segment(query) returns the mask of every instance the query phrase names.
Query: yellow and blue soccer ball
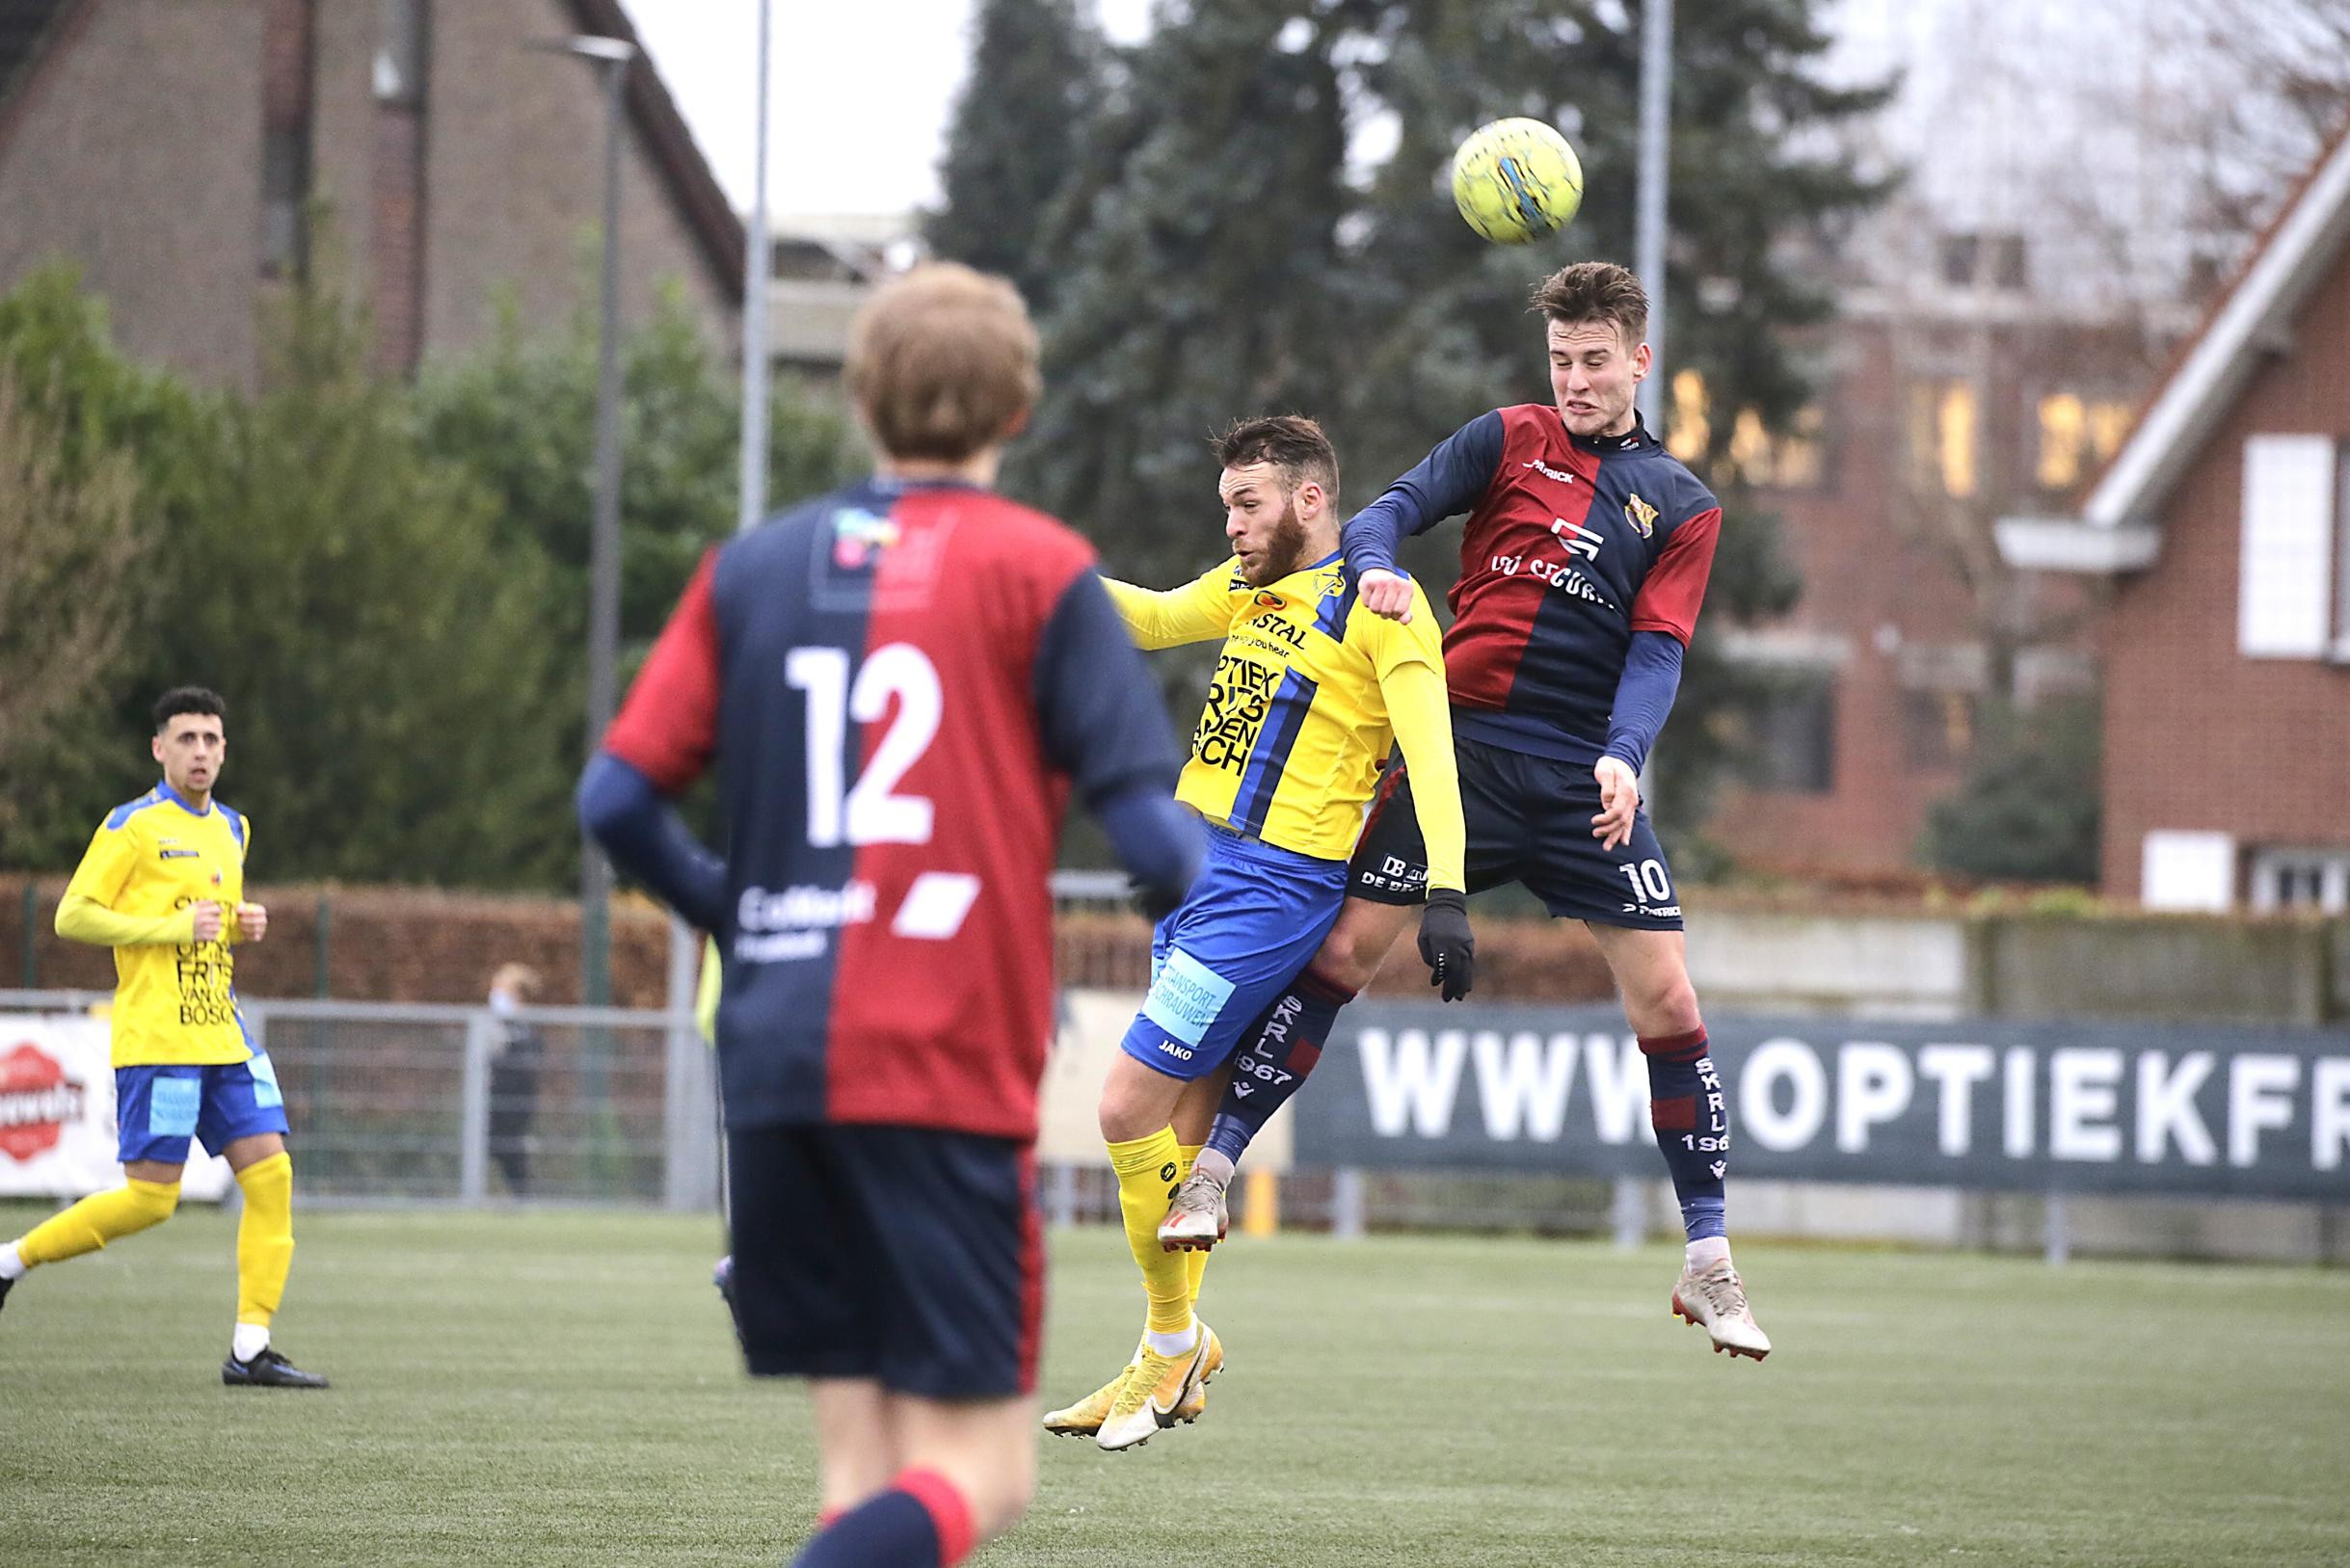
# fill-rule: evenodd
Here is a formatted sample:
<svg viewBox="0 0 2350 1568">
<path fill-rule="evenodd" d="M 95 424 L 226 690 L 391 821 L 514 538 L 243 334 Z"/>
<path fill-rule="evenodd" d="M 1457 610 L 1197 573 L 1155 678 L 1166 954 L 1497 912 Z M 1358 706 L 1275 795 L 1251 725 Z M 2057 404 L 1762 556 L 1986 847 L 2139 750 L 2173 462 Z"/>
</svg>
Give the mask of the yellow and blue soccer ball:
<svg viewBox="0 0 2350 1568">
<path fill-rule="evenodd" d="M 1454 158 L 1452 179 L 1455 201 L 1463 219 L 1482 239 L 1499 244 L 1522 244 L 1558 229 L 1574 217 L 1583 196 L 1583 174 L 1578 157 L 1564 137 L 1549 124 L 1526 117 L 1494 120 L 1474 130 L 1460 145 Z"/>
</svg>

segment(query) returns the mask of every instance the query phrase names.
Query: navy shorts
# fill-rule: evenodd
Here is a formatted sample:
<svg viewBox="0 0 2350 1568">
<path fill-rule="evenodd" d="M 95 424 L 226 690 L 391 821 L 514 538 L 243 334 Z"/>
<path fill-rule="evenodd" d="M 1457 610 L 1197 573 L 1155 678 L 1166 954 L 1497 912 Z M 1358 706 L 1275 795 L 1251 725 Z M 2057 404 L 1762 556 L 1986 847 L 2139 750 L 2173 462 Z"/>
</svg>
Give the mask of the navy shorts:
<svg viewBox="0 0 2350 1568">
<path fill-rule="evenodd" d="M 1209 824 L 1206 859 L 1183 904 L 1160 922 L 1154 933 L 1152 985 L 1120 1045 L 1126 1053 L 1157 1071 L 1188 1082 L 1220 1067 L 1242 1034 L 1305 968 L 1335 922 L 1347 890 L 1346 863 L 1312 859 Z"/>
<path fill-rule="evenodd" d="M 1465 881 L 1472 894 L 1516 881 L 1537 897 L 1554 917 L 1637 929 L 1680 930 L 1684 924 L 1671 872 L 1643 807 L 1636 812 L 1630 839 L 1610 852 L 1592 836 L 1592 819 L 1600 810 L 1598 786 L 1589 765 L 1529 755 L 1456 735 L 1455 752 L 1466 834 Z M 1423 903 L 1428 876 L 1425 847 L 1401 757 L 1391 759 L 1349 868 L 1348 894 L 1389 905 Z"/>
<path fill-rule="evenodd" d="M 256 1134 L 288 1132 L 282 1095 L 267 1053 L 258 1052 L 243 1063 L 210 1065 L 147 1065 L 116 1069 L 118 1157 L 121 1162 L 146 1161 L 183 1164 L 189 1159 L 191 1139 L 199 1140 L 209 1154 L 220 1155 L 231 1141 Z"/>
<path fill-rule="evenodd" d="M 729 1132 L 735 1319 L 749 1369 L 756 1375 L 875 1380 L 891 1391 L 939 1400 L 1001 1398 L 1033 1392 L 1040 1341 L 1045 1262 L 1029 1145 L 1014 1139 L 908 1127 L 821 1125 L 735 1129 Z"/>
</svg>

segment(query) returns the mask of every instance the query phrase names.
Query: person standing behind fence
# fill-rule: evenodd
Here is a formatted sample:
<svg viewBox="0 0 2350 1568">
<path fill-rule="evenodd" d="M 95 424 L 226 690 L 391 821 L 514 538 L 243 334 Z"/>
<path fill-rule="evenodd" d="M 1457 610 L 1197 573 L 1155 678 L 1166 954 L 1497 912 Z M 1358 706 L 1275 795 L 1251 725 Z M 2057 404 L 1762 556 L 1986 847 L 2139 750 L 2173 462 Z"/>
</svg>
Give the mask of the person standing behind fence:
<svg viewBox="0 0 2350 1568">
<path fill-rule="evenodd" d="M 174 1213 L 192 1137 L 228 1160 L 245 1198 L 237 1243 L 238 1305 L 222 1382 L 234 1387 L 326 1388 L 328 1379 L 299 1369 L 270 1345 L 270 1329 L 293 1259 L 290 1168 L 282 1097 L 271 1063 L 246 1030 L 233 988 L 233 945 L 263 940 L 267 910 L 242 899 L 251 821 L 212 796 L 225 758 L 225 704 L 209 690 L 190 686 L 168 691 L 154 705 L 151 752 L 165 773 L 157 786 L 107 814 L 68 885 L 54 919 L 60 937 L 113 948 L 119 979 L 110 1022 L 124 1186 L 86 1197 L 0 1249 L 0 1305 L 28 1269 L 89 1253 L 159 1223 Z"/>
<path fill-rule="evenodd" d="M 517 1197 L 527 1196 L 530 1183 L 531 1131 L 537 1108 L 546 1043 L 536 1028 L 517 1016 L 536 998 L 541 979 L 536 970 L 517 962 L 501 966 L 492 976 L 487 1003 L 495 1017 L 488 1088 L 488 1152 L 500 1169 L 510 1192 Z"/>
<path fill-rule="evenodd" d="M 1171 798 L 1181 757 L 1159 695 L 1075 532 L 991 492 L 1001 444 L 1022 427 L 1038 392 L 1036 332 L 1008 282 L 940 263 L 885 283 L 853 322 L 845 372 L 853 402 L 882 456 L 876 477 L 781 514 L 706 556 L 578 788 L 582 821 L 617 863 L 723 943 L 725 970 L 717 1029 L 730 1162 L 736 1321 L 752 1372 L 814 1379 L 823 1515 L 799 1568 L 944 1568 L 1018 1519 L 1035 1484 L 1033 1398 L 1043 1291 L 1041 1226 L 1032 1196 L 1037 1101 L 1055 1012 L 1050 874 L 1069 791 L 1084 801 L 1153 904 L 1180 902 L 1199 862 L 1201 829 Z M 723 863 L 693 839 L 668 803 L 716 758 L 728 834 Z"/>
</svg>

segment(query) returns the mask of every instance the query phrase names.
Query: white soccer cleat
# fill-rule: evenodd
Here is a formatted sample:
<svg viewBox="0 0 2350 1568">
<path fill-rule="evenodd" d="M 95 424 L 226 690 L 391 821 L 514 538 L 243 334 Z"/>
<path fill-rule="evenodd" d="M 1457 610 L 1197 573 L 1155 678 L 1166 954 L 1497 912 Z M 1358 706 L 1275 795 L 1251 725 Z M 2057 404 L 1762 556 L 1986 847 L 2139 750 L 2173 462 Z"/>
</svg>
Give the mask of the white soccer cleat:
<svg viewBox="0 0 2350 1568">
<path fill-rule="evenodd" d="M 1095 1437 L 1103 1450 L 1117 1451 L 1141 1445 L 1157 1432 L 1186 1419 L 1185 1408 L 1198 1395 L 1203 1410 L 1205 1385 L 1223 1365 L 1223 1349 L 1213 1330 L 1200 1321 L 1194 1348 L 1172 1357 L 1142 1349 Z"/>
<path fill-rule="evenodd" d="M 1208 1251 L 1226 1237 L 1229 1222 L 1225 1184 L 1209 1174 L 1195 1169 L 1179 1186 L 1156 1234 L 1164 1251 Z"/>
<path fill-rule="evenodd" d="M 1761 1360 L 1771 1352 L 1771 1341 L 1754 1320 L 1739 1275 L 1726 1258 L 1700 1272 L 1686 1266 L 1672 1293 L 1671 1312 L 1692 1325 L 1702 1325 L 1710 1335 L 1715 1352 Z"/>
</svg>

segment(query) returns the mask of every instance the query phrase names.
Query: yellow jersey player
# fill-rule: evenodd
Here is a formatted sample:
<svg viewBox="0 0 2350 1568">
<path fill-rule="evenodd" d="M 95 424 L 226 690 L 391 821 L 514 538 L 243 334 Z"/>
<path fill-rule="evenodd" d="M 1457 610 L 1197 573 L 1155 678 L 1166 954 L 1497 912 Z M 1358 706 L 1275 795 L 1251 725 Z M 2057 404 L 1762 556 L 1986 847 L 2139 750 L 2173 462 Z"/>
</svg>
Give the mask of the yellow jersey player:
<svg viewBox="0 0 2350 1568">
<path fill-rule="evenodd" d="M 326 1378 L 301 1370 L 270 1346 L 270 1328 L 292 1262 L 291 1171 L 282 1097 L 267 1055 L 254 1047 L 237 1011 L 231 948 L 266 935 L 266 910 L 242 898 L 251 823 L 212 796 L 226 754 L 224 704 L 212 691 L 181 686 L 156 703 L 151 749 L 165 775 L 155 788 L 107 814 L 60 903 L 55 929 L 67 939 L 114 948 L 118 978 L 111 1023 L 123 1186 L 83 1199 L 0 1249 L 0 1303 L 26 1270 L 88 1253 L 165 1220 L 174 1211 L 192 1137 L 227 1159 L 245 1197 L 237 1242 L 238 1306 L 223 1383 L 241 1387 L 326 1388 Z"/>
<path fill-rule="evenodd" d="M 1243 420 L 1219 439 L 1219 494 L 1235 557 L 1185 586 L 1161 594 L 1111 581 L 1108 587 L 1135 642 L 1147 650 L 1222 638 L 1223 648 L 1176 795 L 1209 823 L 1209 856 L 1188 895 L 1155 929 L 1153 983 L 1107 1078 L 1099 1111 L 1132 1252 L 1144 1279 L 1148 1307 L 1145 1336 L 1124 1371 L 1087 1397 L 1045 1417 L 1047 1428 L 1120 1450 L 1205 1409 L 1204 1384 L 1223 1363 L 1221 1342 L 1193 1314 L 1206 1255 L 1160 1229 L 1173 1192 L 1188 1175 L 1221 1090 L 1220 1073 L 1243 1027 L 1295 978 L 1332 925 L 1346 891 L 1347 868 L 1390 747 L 1400 746 L 1409 765 L 1431 870 L 1420 949 L 1448 1001 L 1468 993 L 1473 961 L 1460 855 L 1463 835 L 1439 636 L 1432 612 L 1406 625 L 1359 610 L 1337 552 L 1337 457 L 1319 424 L 1295 415 Z"/>
</svg>

